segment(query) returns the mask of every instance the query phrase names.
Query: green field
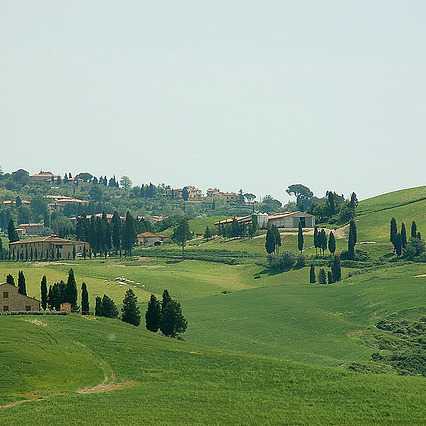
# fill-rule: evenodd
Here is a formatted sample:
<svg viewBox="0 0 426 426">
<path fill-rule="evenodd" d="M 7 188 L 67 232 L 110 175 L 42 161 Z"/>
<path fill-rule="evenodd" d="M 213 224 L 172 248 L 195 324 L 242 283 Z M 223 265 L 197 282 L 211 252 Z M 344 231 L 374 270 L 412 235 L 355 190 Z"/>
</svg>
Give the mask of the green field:
<svg viewBox="0 0 426 426">
<path fill-rule="evenodd" d="M 315 424 L 332 423 L 422 423 L 425 415 L 424 399 L 425 383 L 423 378 L 351 373 L 337 368 L 318 367 L 274 358 L 235 353 L 161 337 L 118 321 L 104 319 L 90 320 L 72 315 L 68 317 L 36 317 L 42 324 L 32 324 L 22 317 L 1 317 L 3 338 L 0 344 L 3 374 L 0 378 L 0 420 L 2 424 L 54 424 L 66 422 L 71 424 L 210 423 L 242 424 L 269 423 Z"/>
<path fill-rule="evenodd" d="M 126 290 L 131 287 L 138 296 L 142 313 L 152 292 L 159 297 L 166 287 L 180 302 L 189 324 L 184 341 L 163 337 L 115 320 L 78 316 L 0 316 L 1 329 L 0 424 L 33 424 L 68 422 L 72 424 L 200 423 L 253 424 L 264 423 L 365 424 L 369 423 L 422 424 L 426 417 L 424 399 L 426 384 L 424 377 L 399 376 L 390 366 L 373 363 L 371 355 L 378 352 L 391 354 L 389 347 L 395 339 L 383 334 L 389 345 L 381 349 L 374 341 L 378 320 L 393 319 L 418 321 L 426 315 L 426 264 L 401 261 L 389 262 L 389 223 L 392 216 L 409 226 L 414 219 L 420 232 L 426 236 L 426 187 L 397 192 L 361 202 L 356 222 L 360 247 L 371 255 L 370 263 L 343 269 L 341 282 L 330 285 L 309 284 L 309 266 L 271 275 L 265 267 L 264 234 L 252 239 L 226 241 L 218 238 L 206 242 L 201 239 L 192 241 L 188 249 L 209 254 L 214 252 L 247 257 L 246 261 L 232 265 L 211 261 L 187 260 L 147 257 L 149 250 L 137 250 L 135 257 L 83 260 L 58 263 L 28 262 L 0 262 L 0 276 L 24 270 L 29 295 L 40 298 L 40 278 L 46 274 L 49 284 L 65 279 L 72 266 L 79 288 L 83 281 L 87 283 L 92 310 L 95 297 L 107 293 L 120 306 Z M 285 231 L 281 250 L 296 251 L 297 236 Z M 315 261 L 312 236 L 305 235 L 305 254 L 309 260 Z M 346 249 L 345 232 L 340 232 L 338 251 Z M 172 250 L 173 244 L 166 244 L 164 250 Z M 354 365 L 363 373 L 350 371 Z"/>
</svg>

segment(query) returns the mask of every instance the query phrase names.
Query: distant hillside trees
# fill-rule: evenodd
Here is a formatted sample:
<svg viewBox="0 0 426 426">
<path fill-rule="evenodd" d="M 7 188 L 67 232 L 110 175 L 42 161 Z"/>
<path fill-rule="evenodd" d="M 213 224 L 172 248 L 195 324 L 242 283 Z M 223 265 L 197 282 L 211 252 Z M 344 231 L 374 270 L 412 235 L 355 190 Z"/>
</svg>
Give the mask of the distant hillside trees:
<svg viewBox="0 0 426 426">
<path fill-rule="evenodd" d="M 117 212 L 114 213 L 110 224 L 105 213 L 100 217 L 91 215 L 90 221 L 85 215 L 78 217 L 75 230 L 76 234 L 78 240 L 89 242 L 94 256 L 101 255 L 107 255 L 113 248 L 116 253 L 124 249 L 126 254 L 130 255 L 133 246 L 137 239 L 137 234 L 151 229 L 150 225 L 142 218 L 139 220 L 135 218 L 127 211 L 124 223 Z"/>
<path fill-rule="evenodd" d="M 182 257 L 184 260 L 184 249 L 187 241 L 193 238 L 189 228 L 188 220 L 186 217 L 182 217 L 176 227 L 175 227 L 171 237 L 173 241 L 174 242 L 181 247 L 182 247 Z"/>
<path fill-rule="evenodd" d="M 8 225 L 8 234 L 9 242 L 14 242 L 19 240 L 19 237 L 16 231 L 13 219 L 10 219 Z"/>
<path fill-rule="evenodd" d="M 312 203 L 313 193 L 309 188 L 301 184 L 293 184 L 288 187 L 286 191 L 289 195 L 294 195 L 297 200 L 297 208 L 301 211 L 306 211 L 310 207 Z"/>
<path fill-rule="evenodd" d="M 139 326 L 141 321 L 141 317 L 139 308 L 137 305 L 137 298 L 135 294 L 132 289 L 128 289 L 123 300 L 122 314 L 121 321 L 137 326 Z"/>
</svg>

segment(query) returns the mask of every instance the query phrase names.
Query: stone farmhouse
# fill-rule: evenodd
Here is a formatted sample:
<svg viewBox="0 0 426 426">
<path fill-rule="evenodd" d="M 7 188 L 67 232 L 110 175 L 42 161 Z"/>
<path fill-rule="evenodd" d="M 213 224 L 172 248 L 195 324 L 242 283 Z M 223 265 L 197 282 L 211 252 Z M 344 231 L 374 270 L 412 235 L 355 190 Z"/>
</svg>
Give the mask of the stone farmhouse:
<svg viewBox="0 0 426 426">
<path fill-rule="evenodd" d="M 27 224 L 20 224 L 18 228 L 16 228 L 17 233 L 21 236 L 24 235 L 37 235 L 41 233 L 43 231 L 44 227 L 44 223 L 31 223 Z"/>
<path fill-rule="evenodd" d="M 137 235 L 138 245 L 144 247 L 151 247 L 157 245 L 161 245 L 166 237 L 167 239 L 168 237 L 169 236 L 159 234 L 155 234 L 151 232 L 145 232 Z"/>
<path fill-rule="evenodd" d="M 18 288 L 14 285 L 7 283 L 0 283 L 0 312 L 25 311 L 41 311 L 41 302 L 34 298 L 23 295 L 18 292 Z"/>
<path fill-rule="evenodd" d="M 223 197 L 225 198 L 227 202 L 235 202 L 240 200 L 240 195 L 236 193 L 232 192 L 222 192 L 217 188 L 209 188 L 206 193 L 207 197 L 207 198 L 214 197 Z"/>
<path fill-rule="evenodd" d="M 52 235 L 53 236 L 38 237 L 30 238 L 9 243 L 9 249 L 12 254 L 13 258 L 24 260 L 31 259 L 35 260 L 50 259 L 71 259 L 75 256 L 80 257 L 85 253 L 89 256 L 90 248 L 90 244 L 82 241 L 74 241 L 65 239 Z"/>
<path fill-rule="evenodd" d="M 234 217 L 239 222 L 248 225 L 254 222 L 256 225 L 257 229 L 266 229 L 273 225 L 277 226 L 277 228 L 298 228 L 300 222 L 303 228 L 313 228 L 315 225 L 315 216 L 304 212 L 283 212 L 270 215 L 262 213 L 255 213 L 251 215 L 240 217 Z M 215 223 L 215 227 L 219 229 L 233 222 L 234 218 L 229 218 Z"/>
<path fill-rule="evenodd" d="M 45 172 L 41 171 L 40 173 L 32 175 L 30 175 L 31 180 L 35 182 L 50 182 L 57 179 L 58 177 L 57 175 L 53 175 L 53 173 L 49 172 Z"/>
<path fill-rule="evenodd" d="M 49 206 L 53 209 L 56 210 L 62 210 L 66 204 L 79 204 L 84 206 L 89 204 L 89 202 L 87 201 L 60 195 L 47 195 L 46 198 L 50 200 Z"/>
</svg>

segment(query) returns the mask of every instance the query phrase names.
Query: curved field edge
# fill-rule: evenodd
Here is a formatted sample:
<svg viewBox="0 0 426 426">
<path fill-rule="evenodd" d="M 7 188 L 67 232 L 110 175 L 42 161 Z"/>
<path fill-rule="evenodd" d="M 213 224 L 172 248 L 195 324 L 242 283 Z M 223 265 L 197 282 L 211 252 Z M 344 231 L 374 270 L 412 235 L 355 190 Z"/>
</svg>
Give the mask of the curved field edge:
<svg viewBox="0 0 426 426">
<path fill-rule="evenodd" d="M 77 423 L 94 424 L 129 423 L 230 423 L 241 424 L 265 422 L 298 424 L 305 423 L 420 423 L 426 415 L 423 396 L 426 390 L 426 382 L 421 378 L 384 375 L 371 375 L 348 372 L 338 368 L 317 367 L 285 360 L 214 349 L 162 337 L 117 321 L 107 319 L 91 321 L 72 315 L 68 317 L 46 317 L 46 328 L 61 339 L 78 340 L 98 359 L 106 362 L 114 372 L 117 382 L 132 382 L 133 386 L 97 393 L 77 393 L 78 386 L 45 399 L 0 409 L 1 424 Z M 19 326 L 22 333 L 32 325 L 19 318 L 2 318 L 1 323 L 6 319 L 12 326 Z M 19 392 L 24 398 L 29 386 L 23 381 L 14 391 L 14 397 Z M 22 378 L 33 373 L 30 365 L 21 371 Z M 43 373 L 33 378 L 43 381 Z M 61 345 L 56 345 L 57 353 L 61 353 Z M 91 379 L 103 381 L 97 374 Z M 34 333 L 34 341 L 40 337 Z"/>
</svg>

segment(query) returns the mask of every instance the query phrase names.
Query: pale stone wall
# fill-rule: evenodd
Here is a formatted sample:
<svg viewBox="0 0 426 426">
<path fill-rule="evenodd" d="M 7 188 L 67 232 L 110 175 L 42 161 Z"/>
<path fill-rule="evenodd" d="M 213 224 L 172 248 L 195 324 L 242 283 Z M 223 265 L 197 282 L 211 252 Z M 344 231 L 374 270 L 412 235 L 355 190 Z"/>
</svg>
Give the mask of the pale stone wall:
<svg viewBox="0 0 426 426">
<path fill-rule="evenodd" d="M 41 302 L 35 299 L 18 293 L 18 289 L 16 286 L 6 283 L 2 283 L 4 284 L 0 284 L 0 312 L 25 311 L 41 311 Z"/>
</svg>

